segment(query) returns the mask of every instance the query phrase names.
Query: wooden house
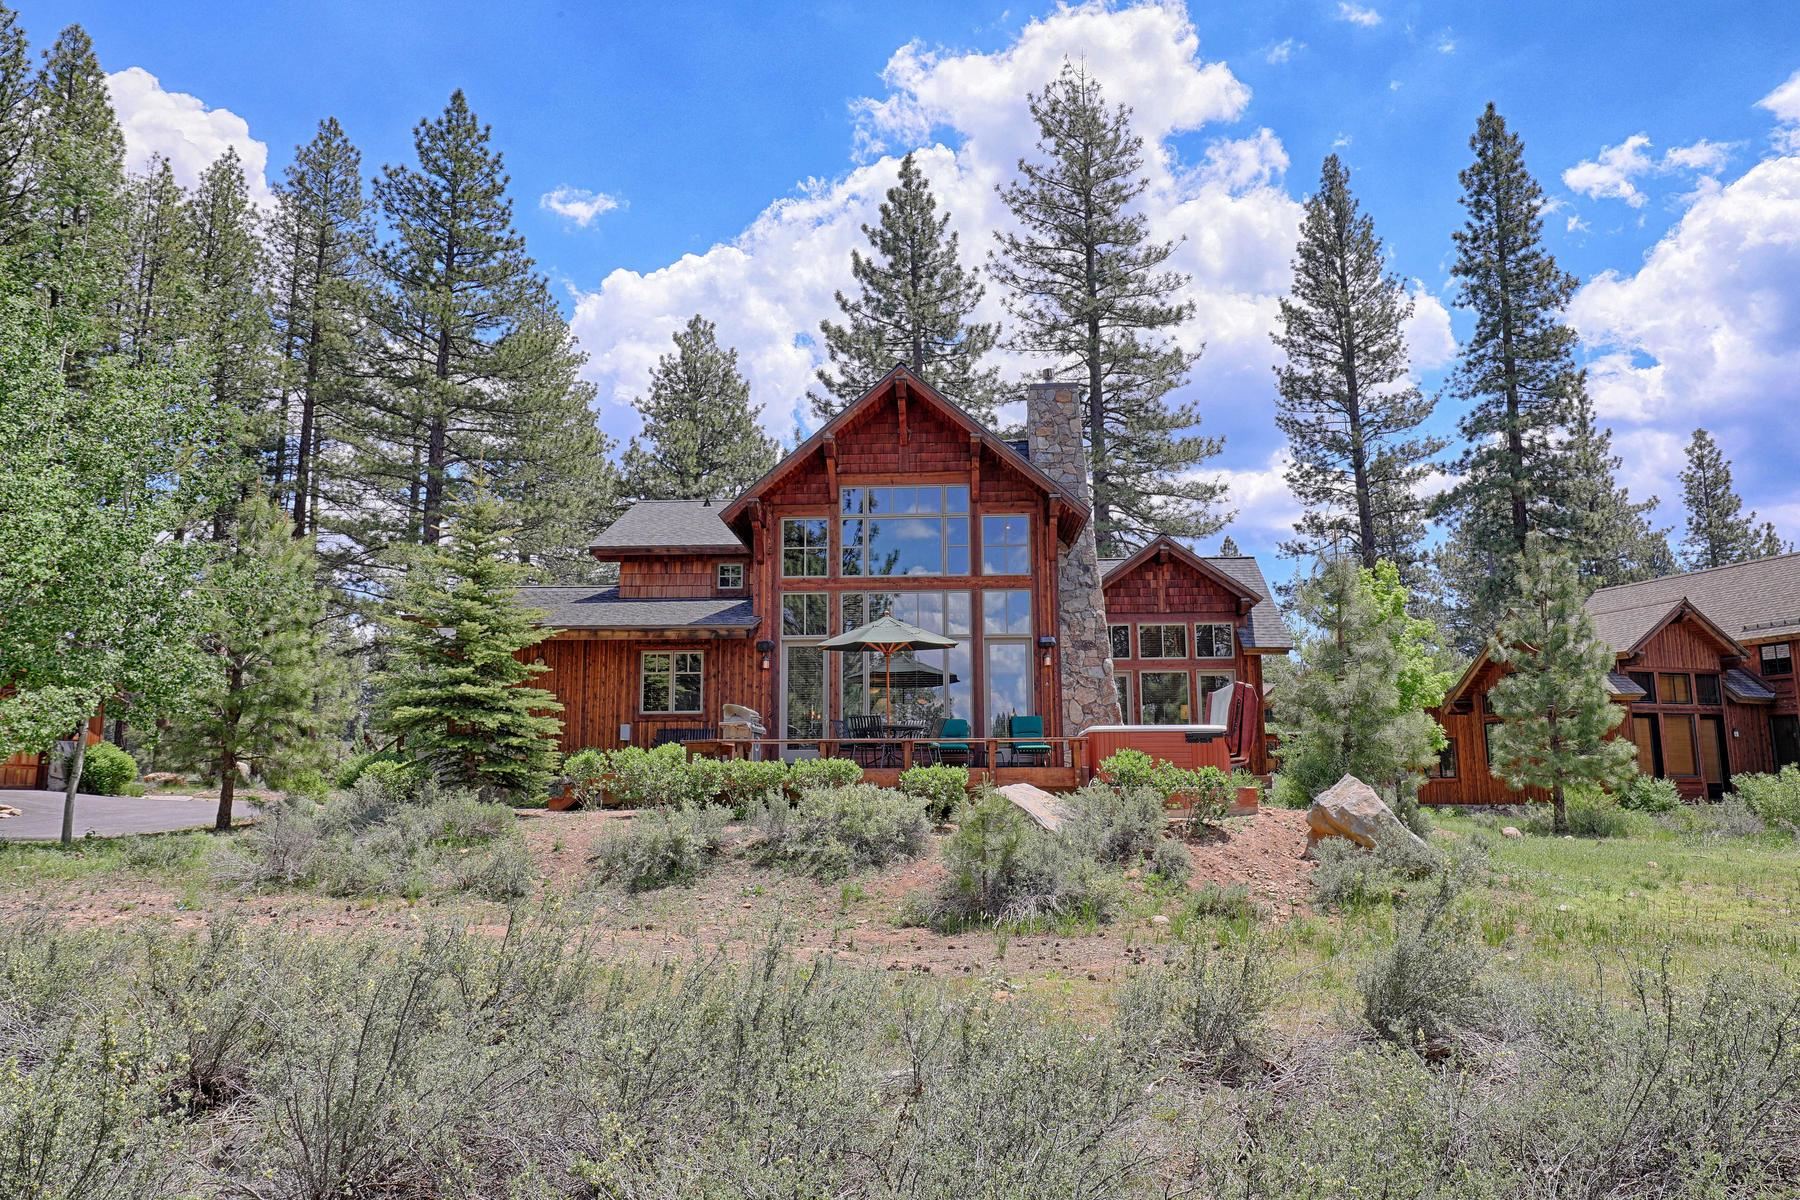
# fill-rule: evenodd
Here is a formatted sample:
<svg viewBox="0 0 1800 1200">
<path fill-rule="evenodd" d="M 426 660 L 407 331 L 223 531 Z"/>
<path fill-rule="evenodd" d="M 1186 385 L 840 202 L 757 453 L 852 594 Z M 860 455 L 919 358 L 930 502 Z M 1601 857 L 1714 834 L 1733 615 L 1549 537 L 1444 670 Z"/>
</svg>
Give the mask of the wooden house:
<svg viewBox="0 0 1800 1200">
<path fill-rule="evenodd" d="M 563 702 L 564 750 L 716 737 L 727 703 L 755 709 L 784 754 L 824 752 L 857 719 L 879 714 L 933 736 L 945 720 L 968 721 L 973 739 L 1006 737 L 1009 717 L 1038 715 L 1063 767 L 1074 714 L 1101 711 L 1066 701 L 1092 693 L 1110 713 L 1113 690 L 1084 480 L 1066 471 L 1069 416 L 1079 410 L 1067 385 L 1036 385 L 1025 442 L 1005 441 L 901 366 L 827 423 L 741 495 L 724 501 L 639 501 L 590 544 L 592 555 L 619 568 L 616 587 L 527 587 L 523 598 L 558 632 L 524 654 L 549 668 L 537 681 Z M 1286 636 L 1253 560 L 1203 560 L 1170 540 L 1161 539 L 1130 559 L 1107 565 L 1105 603 L 1119 596 L 1122 626 L 1138 631 L 1122 673 L 1132 680 L 1131 720 L 1190 723 L 1216 677 L 1260 685 L 1259 654 L 1286 648 Z M 888 664 L 877 656 L 821 650 L 820 641 L 886 614 L 957 640 L 953 649 L 908 652 Z M 1140 638 L 1172 624 L 1181 629 L 1180 644 L 1208 654 L 1142 660 Z M 1260 705 L 1244 744 L 1262 746 Z M 1187 702 L 1165 675 L 1185 672 Z M 1036 442 L 1062 431 L 1061 454 Z M 1136 698 L 1148 681 L 1154 700 L 1147 708 Z M 1089 571 L 1076 570 L 1084 545 Z"/>
<path fill-rule="evenodd" d="M 1626 711 L 1617 735 L 1633 740 L 1642 772 L 1672 780 L 1687 798 L 1720 797 L 1733 774 L 1771 771 L 1800 760 L 1800 713 L 1792 664 L 1800 648 L 1800 555 L 1791 554 L 1598 590 L 1587 603 L 1597 636 L 1613 650 L 1617 667 L 1608 677 L 1608 691 Z M 1470 666 L 1435 714 L 1452 740 L 1422 792 L 1422 801 L 1434 804 L 1503 804 L 1521 799 L 1490 771 L 1487 733 L 1496 720 L 1487 705 L 1487 693 L 1502 671 L 1483 654 Z"/>
</svg>

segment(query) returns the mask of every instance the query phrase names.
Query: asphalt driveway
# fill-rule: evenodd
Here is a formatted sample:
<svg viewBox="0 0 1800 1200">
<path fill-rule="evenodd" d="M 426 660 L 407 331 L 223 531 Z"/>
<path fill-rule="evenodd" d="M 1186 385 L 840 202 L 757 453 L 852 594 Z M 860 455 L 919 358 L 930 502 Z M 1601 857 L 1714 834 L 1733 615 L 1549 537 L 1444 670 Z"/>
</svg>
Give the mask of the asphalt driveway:
<svg viewBox="0 0 1800 1200">
<path fill-rule="evenodd" d="M 172 796 L 123 797 L 82 795 L 76 798 L 74 831 L 76 838 L 90 834 L 103 837 L 175 831 L 211 827 L 217 813 L 216 799 Z M 0 840 L 54 840 L 60 838 L 63 800 L 61 792 L 0 789 L 0 803 L 20 810 L 20 815 L 0 819 Z M 254 808 L 241 798 L 234 808 L 239 817 L 253 814 Z"/>
</svg>

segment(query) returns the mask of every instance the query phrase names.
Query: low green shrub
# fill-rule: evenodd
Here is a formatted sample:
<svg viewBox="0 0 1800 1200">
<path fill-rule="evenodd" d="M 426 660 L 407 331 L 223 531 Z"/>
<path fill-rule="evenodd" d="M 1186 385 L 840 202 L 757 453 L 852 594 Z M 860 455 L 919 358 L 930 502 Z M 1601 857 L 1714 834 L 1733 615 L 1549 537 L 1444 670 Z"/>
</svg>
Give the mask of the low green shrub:
<svg viewBox="0 0 1800 1200">
<path fill-rule="evenodd" d="M 1124 748 L 1113 753 L 1098 764 L 1099 774 L 1119 788 L 1152 788 L 1157 761 L 1146 752 L 1130 748 Z"/>
<path fill-rule="evenodd" d="M 1769 826 L 1737 796 L 1729 795 L 1715 804 L 1682 805 L 1672 812 L 1659 814 L 1654 818 L 1659 827 L 1684 837 L 1701 841 L 1713 841 L 1761 836 L 1767 832 Z"/>
<path fill-rule="evenodd" d="M 1184 883 L 1192 871 L 1192 860 L 1185 845 L 1172 838 L 1164 837 L 1158 839 L 1151 853 L 1149 870 L 1154 877 L 1166 883 L 1173 884 Z"/>
<path fill-rule="evenodd" d="M 1787 828 L 1800 833 L 1800 767 L 1787 765 L 1777 774 L 1744 774 L 1733 776 L 1731 781 L 1733 793 L 1744 802 L 1755 815 L 1771 828 Z"/>
<path fill-rule="evenodd" d="M 922 801 L 931 820 L 940 826 L 948 823 L 967 798 L 969 775 L 968 768 L 961 766 L 940 764 L 915 766 L 901 772 L 897 785 L 901 791 Z"/>
<path fill-rule="evenodd" d="M 298 796 L 317 801 L 323 801 L 329 794 L 330 786 L 323 773 L 315 767 L 302 767 L 271 772 L 266 779 L 267 785 L 285 794 Z"/>
<path fill-rule="evenodd" d="M 1581 838 L 1603 839 L 1629 836 L 1648 827 L 1648 822 L 1623 808 L 1617 798 L 1599 789 L 1572 789 L 1564 795 L 1569 835 Z M 1534 804 L 1530 809 L 1524 831 L 1537 836 L 1550 836 L 1553 832 L 1553 811 L 1548 804 Z"/>
<path fill-rule="evenodd" d="M 730 759 L 723 762 L 720 783 L 720 796 L 737 818 L 742 819 L 778 800 L 784 793 L 788 775 L 788 765 L 778 759 L 768 760 Z"/>
<path fill-rule="evenodd" d="M 1255 1060 L 1265 1036 L 1264 1021 L 1274 995 L 1268 949 L 1252 940 L 1221 950 L 1193 941 L 1176 947 L 1165 965 L 1134 974 L 1118 997 L 1119 1022 L 1128 1044 L 1176 1054 L 1185 1067 L 1209 1078 L 1231 1077 Z"/>
<path fill-rule="evenodd" d="M 120 840 L 119 846 L 122 857 L 129 867 L 150 871 L 169 871 L 192 865 L 204 857 L 213 840 L 208 835 L 199 833 L 175 833 L 167 834 L 133 835 Z"/>
<path fill-rule="evenodd" d="M 1196 819 L 1211 823 L 1222 819 L 1229 807 L 1234 788 L 1233 778 L 1217 767 L 1207 766 L 1196 769 L 1182 768 L 1138 750 L 1127 748 L 1114 753 L 1099 764 L 1100 775 L 1122 791 L 1150 791 L 1162 806 L 1178 805 L 1193 810 Z"/>
<path fill-rule="evenodd" d="M 929 828 L 924 801 L 894 789 L 859 783 L 836 787 L 808 789 L 790 803 L 784 797 L 758 814 L 761 857 L 824 879 L 840 878 L 847 874 L 919 855 L 927 844 Z"/>
<path fill-rule="evenodd" d="M 1221 885 L 1209 883 L 1194 891 L 1188 900 L 1184 911 L 1187 919 L 1217 920 L 1229 922 L 1254 923 L 1263 915 L 1260 907 L 1251 897 L 1247 886 L 1241 884 Z"/>
<path fill-rule="evenodd" d="M 1461 1025 L 1479 1017 L 1479 980 L 1487 955 L 1471 935 L 1466 917 L 1452 912 L 1456 889 L 1446 874 L 1431 902 L 1399 915 L 1394 942 L 1378 951 L 1358 976 L 1357 985 L 1363 999 L 1364 1017 L 1379 1036 L 1396 1044 L 1414 1048 L 1439 1044 Z"/>
<path fill-rule="evenodd" d="M 1100 922 L 1111 918 L 1121 905 L 1121 891 L 1116 881 L 1105 877 L 1095 859 L 1083 854 L 1071 841 L 1041 829 L 1005 798 L 990 791 L 978 798 L 965 812 L 956 832 L 945 843 L 942 859 L 948 874 L 936 891 L 911 903 L 904 917 L 911 922 L 952 930 L 975 922 L 1025 925 L 1082 914 Z"/>
<path fill-rule="evenodd" d="M 1142 862 L 1155 848 L 1167 823 L 1163 805 L 1155 788 L 1138 786 L 1122 787 L 1096 779 L 1060 799 L 1068 814 L 1061 835 L 1076 847 L 1078 851 L 1102 863 L 1121 864 Z"/>
<path fill-rule="evenodd" d="M 1626 810 L 1654 814 L 1673 812 L 1683 806 L 1679 791 L 1673 781 L 1659 777 L 1639 774 L 1632 777 L 1616 794 L 1616 799 L 1620 807 Z"/>
<path fill-rule="evenodd" d="M 609 801 L 613 806 L 631 809 L 676 806 L 695 801 L 692 775 L 685 747 L 675 742 L 652 748 L 624 747 L 608 752 L 606 789 Z"/>
<path fill-rule="evenodd" d="M 1326 907 L 1345 908 L 1389 900 L 1412 890 L 1412 885 L 1437 875 L 1445 866 L 1443 856 L 1430 846 L 1406 837 L 1397 836 L 1379 841 L 1374 849 L 1366 849 L 1345 838 L 1326 838 L 1313 847 L 1317 863 L 1312 879 L 1316 902 Z"/>
<path fill-rule="evenodd" d="M 638 893 L 676 885 L 690 885 L 711 869 L 720 855 L 725 827 L 731 815 L 729 810 L 718 806 L 666 806 L 638 812 L 624 828 L 604 838 L 592 858 L 599 879 L 621 883 L 629 892 Z"/>
<path fill-rule="evenodd" d="M 791 764 L 788 771 L 788 786 L 793 793 L 799 794 L 812 789 L 842 787 L 861 782 L 863 773 L 861 767 L 852 760 L 831 758 L 800 759 Z"/>
<path fill-rule="evenodd" d="M 354 787 L 365 770 L 374 763 L 403 763 L 405 759 L 395 750 L 365 750 L 353 754 L 339 767 L 334 780 L 336 788 L 348 790 Z"/>
<path fill-rule="evenodd" d="M 102 741 L 87 748 L 78 787 L 79 792 L 95 795 L 122 795 L 128 784 L 136 780 L 138 772 L 137 764 L 131 755 L 111 743 Z"/>
<path fill-rule="evenodd" d="M 560 771 L 567 793 L 577 807 L 586 808 L 599 807 L 603 801 L 608 768 L 608 753 L 596 748 L 583 748 L 566 757 Z"/>
</svg>

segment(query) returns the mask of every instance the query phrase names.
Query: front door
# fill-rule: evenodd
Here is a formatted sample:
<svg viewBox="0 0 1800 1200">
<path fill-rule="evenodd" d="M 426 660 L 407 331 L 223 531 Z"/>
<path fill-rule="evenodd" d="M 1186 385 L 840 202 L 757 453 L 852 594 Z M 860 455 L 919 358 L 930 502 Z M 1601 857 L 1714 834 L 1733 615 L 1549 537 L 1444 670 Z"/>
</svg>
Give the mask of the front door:
<svg viewBox="0 0 1800 1200">
<path fill-rule="evenodd" d="M 1800 719 L 1793 716 L 1776 716 L 1771 718 L 1774 764 L 1777 770 L 1787 764 L 1800 764 Z"/>
<path fill-rule="evenodd" d="M 816 644 L 785 642 L 783 646 L 782 672 L 783 676 L 781 724 L 781 755 L 784 760 L 817 757 L 818 746 L 804 740 L 823 738 L 826 706 L 824 657 L 826 652 Z"/>
</svg>

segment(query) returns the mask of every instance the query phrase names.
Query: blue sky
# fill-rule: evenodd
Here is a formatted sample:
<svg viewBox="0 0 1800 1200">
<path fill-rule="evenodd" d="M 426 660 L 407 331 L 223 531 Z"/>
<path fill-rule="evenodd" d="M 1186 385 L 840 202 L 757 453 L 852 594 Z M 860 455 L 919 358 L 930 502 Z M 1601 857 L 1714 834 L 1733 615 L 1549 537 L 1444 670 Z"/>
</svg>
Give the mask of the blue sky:
<svg viewBox="0 0 1800 1200">
<path fill-rule="evenodd" d="M 322 115 L 339 117 L 371 166 L 408 156 L 411 126 L 462 86 L 508 156 L 519 220 L 541 265 L 559 284 L 589 357 L 607 431 L 627 438 L 637 425 L 628 404 L 675 327 L 702 310 L 739 349 L 771 430 L 790 432 L 817 353 L 810 340 L 899 154 L 916 147 L 975 261 L 1004 217 L 992 194 L 1032 135 L 1022 98 L 1074 55 L 1135 110 L 1154 153 L 1146 208 L 1159 235 L 1178 239 L 1199 313 L 1183 338 L 1208 347 L 1187 391 L 1228 449 L 1210 468 L 1232 484 L 1239 544 L 1266 552 L 1291 518 L 1273 422 L 1268 335 L 1302 198 L 1335 148 L 1419 300 L 1412 340 L 1422 382 L 1435 388 L 1466 325 L 1447 280 L 1458 183 L 1475 117 L 1491 98 L 1525 139 L 1528 161 L 1554 202 L 1546 233 L 1563 266 L 1589 282 L 1571 308 L 1602 416 L 1612 425 L 1635 494 L 1660 493 L 1673 525 L 1682 445 L 1697 423 L 1712 427 L 1733 459 L 1746 501 L 1800 539 L 1800 498 L 1790 483 L 1800 415 L 1800 10 L 1791 4 L 1275 3 L 1054 8 L 983 3 L 691 5 L 26 3 L 20 16 L 38 46 L 75 20 L 94 36 L 136 159 L 161 151 L 189 174 L 231 143 L 271 180 Z"/>
</svg>

